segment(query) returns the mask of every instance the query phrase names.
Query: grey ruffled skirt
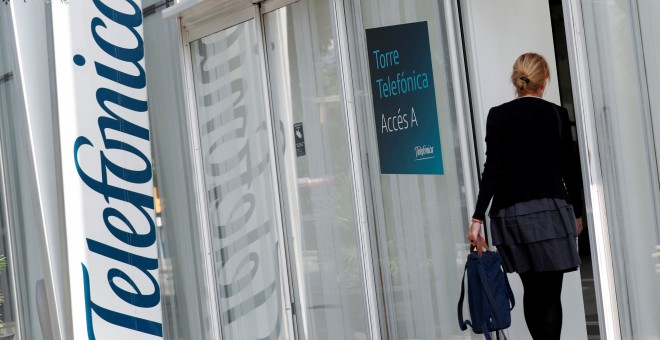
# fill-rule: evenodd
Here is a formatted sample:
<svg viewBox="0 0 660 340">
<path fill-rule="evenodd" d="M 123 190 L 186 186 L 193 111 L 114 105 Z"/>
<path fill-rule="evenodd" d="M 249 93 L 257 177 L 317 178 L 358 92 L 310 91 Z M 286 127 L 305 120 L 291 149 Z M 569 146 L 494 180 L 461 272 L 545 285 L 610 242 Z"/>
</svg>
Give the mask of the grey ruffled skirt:
<svg viewBox="0 0 660 340">
<path fill-rule="evenodd" d="M 501 256 L 504 270 L 509 272 L 571 271 L 577 269 L 581 262 L 577 250 L 577 225 L 572 206 L 563 199 L 550 199 L 544 198 L 518 203 L 491 213 L 491 231 L 493 243 L 497 248 Z"/>
</svg>

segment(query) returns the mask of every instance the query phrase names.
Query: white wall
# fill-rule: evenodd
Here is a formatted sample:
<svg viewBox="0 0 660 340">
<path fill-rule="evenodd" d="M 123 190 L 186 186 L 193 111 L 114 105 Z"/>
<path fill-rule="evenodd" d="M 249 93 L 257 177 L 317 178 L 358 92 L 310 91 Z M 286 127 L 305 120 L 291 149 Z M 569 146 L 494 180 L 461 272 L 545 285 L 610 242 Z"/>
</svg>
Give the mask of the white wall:
<svg viewBox="0 0 660 340">
<path fill-rule="evenodd" d="M 494 1 L 472 0 L 461 1 L 468 59 L 467 63 L 470 79 L 470 87 L 475 117 L 475 126 L 478 143 L 479 162 L 480 168 L 485 161 L 485 127 L 487 115 L 490 108 L 516 98 L 516 92 L 509 79 L 514 61 L 520 55 L 526 52 L 535 52 L 543 55 L 551 66 L 551 80 L 546 88 L 544 99 L 560 105 L 560 101 L 552 33 L 548 0 L 502 0 Z M 587 339 L 580 275 L 578 271 L 565 275 L 562 297 L 564 312 L 562 338 L 571 339 Z M 522 301 L 523 289 L 518 275 L 514 274 L 509 277 L 517 302 L 512 314 L 513 321 L 509 334 L 512 339 L 531 339 L 524 320 Z"/>
</svg>

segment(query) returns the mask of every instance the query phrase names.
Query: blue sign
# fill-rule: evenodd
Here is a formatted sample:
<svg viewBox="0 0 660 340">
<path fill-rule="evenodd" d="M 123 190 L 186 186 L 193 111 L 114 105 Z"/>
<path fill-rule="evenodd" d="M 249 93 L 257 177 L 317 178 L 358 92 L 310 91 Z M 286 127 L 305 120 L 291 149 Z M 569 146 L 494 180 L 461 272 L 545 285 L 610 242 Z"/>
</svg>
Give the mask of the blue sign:
<svg viewBox="0 0 660 340">
<path fill-rule="evenodd" d="M 427 22 L 415 23 L 368 29 L 366 33 L 374 112 L 377 134 L 381 174 L 444 174 L 435 94 Z"/>
</svg>

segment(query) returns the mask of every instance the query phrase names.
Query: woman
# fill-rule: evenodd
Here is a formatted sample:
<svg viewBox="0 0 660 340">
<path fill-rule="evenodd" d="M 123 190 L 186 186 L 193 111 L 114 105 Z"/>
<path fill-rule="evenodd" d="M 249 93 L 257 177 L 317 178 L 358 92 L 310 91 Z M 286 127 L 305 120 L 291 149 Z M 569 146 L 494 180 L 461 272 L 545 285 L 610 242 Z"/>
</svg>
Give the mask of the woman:
<svg viewBox="0 0 660 340">
<path fill-rule="evenodd" d="M 582 210 L 580 191 L 582 184 L 578 157 L 573 145 L 571 127 L 566 109 L 541 99 L 550 76 L 548 65 L 543 57 L 534 53 L 527 53 L 520 56 L 514 64 L 511 80 L 517 91 L 518 98 L 491 109 L 488 116 L 486 133 L 487 157 L 481 181 L 479 195 L 467 238 L 473 245 L 481 231 L 486 210 L 492 198 L 492 205 L 490 210 L 492 241 L 500 253 L 505 271 L 519 273 L 524 287 L 524 314 L 529 331 L 534 339 L 560 339 L 562 320 L 561 294 L 563 273 L 577 269 L 580 264 L 576 240 L 582 228 L 581 216 Z"/>
</svg>

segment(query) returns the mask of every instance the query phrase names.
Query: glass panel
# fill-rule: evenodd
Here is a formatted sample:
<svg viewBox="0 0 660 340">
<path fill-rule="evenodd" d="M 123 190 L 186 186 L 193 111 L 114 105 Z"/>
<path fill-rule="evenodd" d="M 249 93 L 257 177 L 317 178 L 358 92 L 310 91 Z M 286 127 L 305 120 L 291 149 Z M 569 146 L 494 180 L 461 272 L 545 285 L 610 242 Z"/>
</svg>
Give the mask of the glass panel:
<svg viewBox="0 0 660 340">
<path fill-rule="evenodd" d="M 258 41 L 254 19 L 195 41 L 191 44 L 205 189 L 211 233 L 216 288 L 224 339 L 273 339 L 286 338 L 282 289 L 278 256 L 278 232 L 274 201 L 275 195 L 270 163 L 268 127 L 262 89 L 264 79 L 260 71 L 261 62 L 258 53 Z"/>
<path fill-rule="evenodd" d="M 148 96 L 154 164 L 155 207 L 159 249 L 159 260 L 164 339 L 211 339 L 208 324 L 208 299 L 202 267 L 203 262 L 199 234 L 199 228 L 193 190 L 194 186 L 189 131 L 183 95 L 184 93 L 178 42 L 179 33 L 176 21 L 163 19 L 159 13 L 144 18 L 145 53 L 148 83 Z"/>
<path fill-rule="evenodd" d="M 277 121 L 278 149 L 286 213 L 287 229 L 290 233 L 297 279 L 299 326 L 302 339 L 366 339 L 369 333 L 366 313 L 364 284 L 357 232 L 358 224 L 356 217 L 349 159 L 346 119 L 340 88 L 335 24 L 332 20 L 333 8 L 328 0 L 312 0 L 299 2 L 265 15 L 264 20 L 274 115 Z"/>
<path fill-rule="evenodd" d="M 600 156 L 605 186 L 604 190 L 612 245 L 617 298 L 622 335 L 623 339 L 660 339 L 660 313 L 657 307 L 660 303 L 660 255 L 660 193 L 658 175 L 658 158 L 654 141 L 658 141 L 660 133 L 657 101 L 658 97 L 658 51 L 660 44 L 658 39 L 656 18 L 660 15 L 660 7 L 656 1 L 600 0 L 582 1 L 583 15 L 591 80 Z"/>
<path fill-rule="evenodd" d="M 0 177 L 0 321 L 0 335 L 14 331 L 16 326 L 15 320 L 16 316 L 13 298 L 15 293 L 12 290 L 10 272 L 9 268 L 5 268 L 6 262 L 6 258 L 12 256 L 9 252 L 9 211 L 4 210 L 8 202 L 6 202 L 2 191 L 9 189 L 5 187 L 7 179 Z M 9 40 L 9 23 L 7 19 L 8 15 L 8 11 L 0 8 L 0 114 L 2 117 L 3 126 L 7 118 L 9 113 L 13 111 L 16 82 L 14 76 L 11 54 L 13 50 L 13 47 Z M 0 131 L 0 154 L 3 158 L 0 164 L 5 165 L 8 159 L 3 154 L 9 151 L 7 147 L 8 142 L 5 130 Z M 0 171 L 1 177 L 4 171 Z"/>
<path fill-rule="evenodd" d="M 33 160 L 29 157 L 30 149 L 27 128 L 27 122 L 15 60 L 15 51 L 11 27 L 12 23 L 9 7 L 0 5 L 0 137 L 1 153 L 4 178 L 0 178 L 3 182 L 0 187 L 7 196 L 0 195 L 0 256 L 5 255 L 10 266 L 0 270 L 0 292 L 4 301 L 0 310 L 0 320 L 4 322 L 0 327 L 0 335 L 14 333 L 18 334 L 15 340 L 28 339 L 44 339 L 41 326 L 47 327 L 50 323 L 42 266 L 41 242 L 39 242 L 39 221 L 34 211 L 39 211 Z M 12 281 L 17 283 L 17 291 L 13 291 Z"/>
<path fill-rule="evenodd" d="M 454 104 L 448 43 L 446 39 L 443 2 L 432 0 L 407 1 L 401 0 L 360 0 L 361 18 L 357 18 L 355 46 L 362 46 L 362 50 L 353 58 L 360 61 L 354 67 L 360 70 L 360 78 L 356 80 L 356 94 L 359 116 L 363 116 L 370 135 L 369 144 L 369 155 L 377 155 L 376 135 L 368 69 L 368 55 L 364 34 L 364 29 L 407 23 L 426 21 L 428 26 L 438 120 L 444 168 L 444 175 L 382 175 L 378 173 L 379 165 L 378 159 L 371 158 L 376 214 L 380 261 L 389 335 L 393 339 L 442 339 L 470 336 L 460 331 L 456 323 L 456 301 L 467 249 L 465 234 L 467 216 L 460 155 L 457 120 L 464 113 L 458 112 Z"/>
</svg>

